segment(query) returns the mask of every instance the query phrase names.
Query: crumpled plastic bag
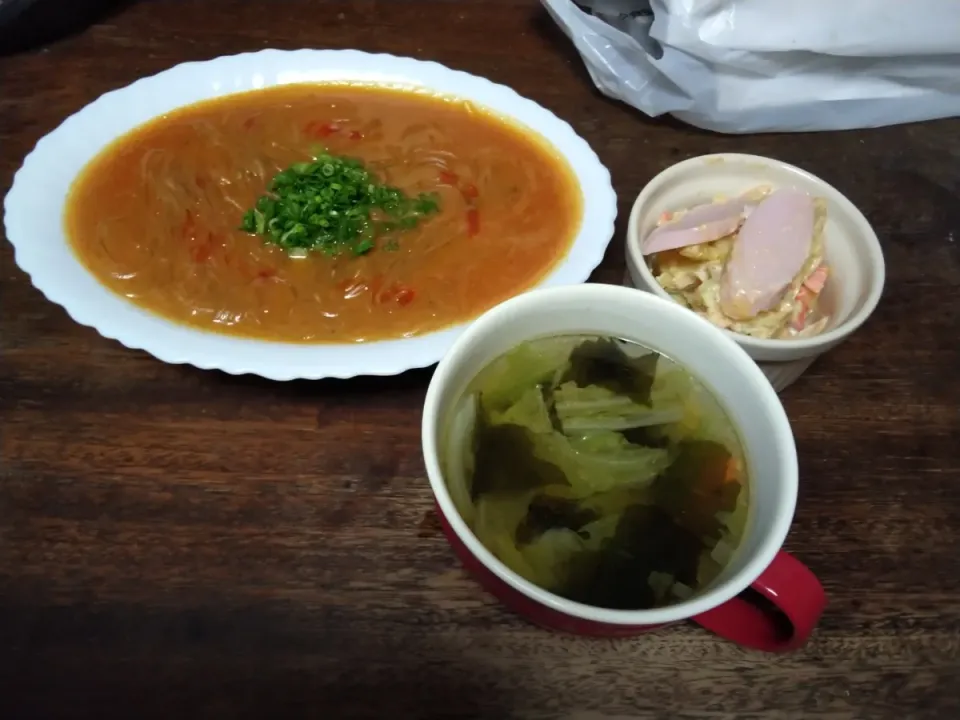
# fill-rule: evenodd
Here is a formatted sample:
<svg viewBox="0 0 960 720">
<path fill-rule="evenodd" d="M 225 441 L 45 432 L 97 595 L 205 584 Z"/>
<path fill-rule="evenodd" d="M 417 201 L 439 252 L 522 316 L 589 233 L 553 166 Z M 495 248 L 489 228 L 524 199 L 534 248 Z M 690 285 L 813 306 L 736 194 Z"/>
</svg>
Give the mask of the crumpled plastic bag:
<svg viewBox="0 0 960 720">
<path fill-rule="evenodd" d="M 960 1 L 951 0 L 803 0 L 580 0 L 540 0 L 575 45 L 598 89 L 652 116 L 670 114 L 694 126 L 725 133 L 836 130 L 880 126 L 960 115 Z"/>
</svg>

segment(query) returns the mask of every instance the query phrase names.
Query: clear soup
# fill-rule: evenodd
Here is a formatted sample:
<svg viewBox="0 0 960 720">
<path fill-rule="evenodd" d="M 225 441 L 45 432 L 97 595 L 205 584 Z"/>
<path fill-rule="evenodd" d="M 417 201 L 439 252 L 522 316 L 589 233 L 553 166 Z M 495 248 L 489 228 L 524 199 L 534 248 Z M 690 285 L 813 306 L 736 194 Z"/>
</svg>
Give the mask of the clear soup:
<svg viewBox="0 0 960 720">
<path fill-rule="evenodd" d="M 684 600 L 711 584 L 730 560 L 743 538 L 749 510 L 749 475 L 738 434 L 721 406 L 695 377 L 668 358 L 639 345 L 614 338 L 593 336 L 560 336 L 529 341 L 498 358 L 480 372 L 454 408 L 441 441 L 443 474 L 455 506 L 482 544 L 510 569 L 533 583 L 560 596 L 592 606 L 624 610 L 650 609 Z"/>
</svg>

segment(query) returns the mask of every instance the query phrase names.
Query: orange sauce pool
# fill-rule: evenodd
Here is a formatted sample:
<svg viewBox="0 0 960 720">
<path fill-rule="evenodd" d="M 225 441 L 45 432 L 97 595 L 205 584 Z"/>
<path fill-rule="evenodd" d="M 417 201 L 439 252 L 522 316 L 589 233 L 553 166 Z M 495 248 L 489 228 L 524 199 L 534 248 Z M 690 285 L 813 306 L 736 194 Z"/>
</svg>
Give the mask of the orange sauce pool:
<svg viewBox="0 0 960 720">
<path fill-rule="evenodd" d="M 531 133 L 462 101 L 414 91 L 345 84 L 302 84 L 236 94 L 175 110 L 128 133 L 103 150 L 78 177 L 69 194 L 64 222 L 75 253 L 100 282 L 119 295 L 170 320 L 211 331 L 277 341 L 312 343 L 365 341 L 418 335 L 467 320 L 537 282 L 565 255 L 582 222 L 582 195 L 573 173 L 557 150 Z M 319 144 L 332 154 L 359 157 L 378 178 L 409 193 L 436 192 L 441 211 L 365 255 L 291 257 L 280 248 L 239 230 L 243 214 L 264 191 L 272 176 L 293 163 L 308 159 Z"/>
</svg>

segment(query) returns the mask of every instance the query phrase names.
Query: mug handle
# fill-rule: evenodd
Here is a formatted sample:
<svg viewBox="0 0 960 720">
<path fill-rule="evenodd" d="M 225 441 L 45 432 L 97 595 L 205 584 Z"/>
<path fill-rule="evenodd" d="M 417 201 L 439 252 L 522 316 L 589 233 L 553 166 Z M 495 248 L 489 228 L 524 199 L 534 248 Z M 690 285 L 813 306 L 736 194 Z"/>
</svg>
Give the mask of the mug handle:
<svg viewBox="0 0 960 720">
<path fill-rule="evenodd" d="M 769 652 L 785 652 L 799 648 L 806 642 L 817 624 L 827 604 L 827 598 L 821 583 L 809 569 L 790 554 L 780 551 L 766 570 L 750 585 L 771 607 L 764 608 L 740 596 L 693 618 L 695 622 L 718 635 L 743 646 Z"/>
</svg>

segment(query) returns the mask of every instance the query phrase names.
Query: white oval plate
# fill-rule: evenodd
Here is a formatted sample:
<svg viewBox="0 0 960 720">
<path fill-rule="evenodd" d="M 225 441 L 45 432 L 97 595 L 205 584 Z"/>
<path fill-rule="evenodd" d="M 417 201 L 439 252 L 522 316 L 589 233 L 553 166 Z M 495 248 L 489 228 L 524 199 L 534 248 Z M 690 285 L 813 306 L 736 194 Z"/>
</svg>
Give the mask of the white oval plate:
<svg viewBox="0 0 960 720">
<path fill-rule="evenodd" d="M 555 115 L 505 86 L 431 62 L 349 50 L 262 51 L 183 64 L 106 94 L 77 112 L 39 141 L 18 172 L 4 203 L 6 235 L 14 247 L 17 264 L 48 299 L 62 306 L 73 319 L 130 348 L 143 350 L 168 363 L 187 363 L 203 369 L 217 369 L 233 374 L 253 373 L 273 380 L 343 378 L 364 375 L 391 375 L 437 363 L 467 324 L 463 324 L 412 338 L 365 343 L 305 345 L 243 338 L 210 332 L 171 322 L 126 300 L 101 285 L 73 254 L 63 227 L 64 206 L 70 186 L 83 167 L 115 138 L 168 111 L 218 96 L 290 83 L 352 81 L 425 89 L 471 101 L 539 133 L 568 160 L 584 194 L 582 225 L 566 256 L 536 287 L 583 283 L 600 262 L 612 237 L 617 203 L 608 172 L 587 143 Z"/>
</svg>

